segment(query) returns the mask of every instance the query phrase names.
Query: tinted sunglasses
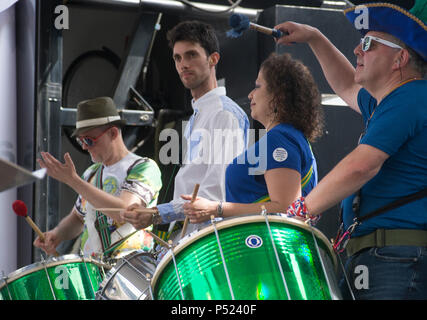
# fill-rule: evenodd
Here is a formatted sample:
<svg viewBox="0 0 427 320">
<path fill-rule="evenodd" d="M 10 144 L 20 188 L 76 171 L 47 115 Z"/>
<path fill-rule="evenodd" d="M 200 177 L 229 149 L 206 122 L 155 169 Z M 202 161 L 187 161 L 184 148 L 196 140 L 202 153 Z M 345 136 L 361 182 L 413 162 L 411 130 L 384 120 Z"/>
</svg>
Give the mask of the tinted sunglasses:
<svg viewBox="0 0 427 320">
<path fill-rule="evenodd" d="M 85 145 L 88 147 L 93 147 L 96 143 L 99 138 L 105 134 L 108 130 L 112 128 L 112 126 L 104 131 L 98 136 L 93 138 L 94 137 L 84 136 L 76 137 L 76 140 L 80 145 L 82 148 L 84 144 Z"/>
<path fill-rule="evenodd" d="M 362 38 L 361 39 L 362 52 L 363 51 L 365 52 L 369 50 L 372 42 L 372 40 L 376 41 L 384 45 L 388 46 L 392 48 L 400 49 L 404 49 L 402 47 L 396 44 L 391 42 L 377 37 L 371 36 L 366 36 Z"/>
</svg>

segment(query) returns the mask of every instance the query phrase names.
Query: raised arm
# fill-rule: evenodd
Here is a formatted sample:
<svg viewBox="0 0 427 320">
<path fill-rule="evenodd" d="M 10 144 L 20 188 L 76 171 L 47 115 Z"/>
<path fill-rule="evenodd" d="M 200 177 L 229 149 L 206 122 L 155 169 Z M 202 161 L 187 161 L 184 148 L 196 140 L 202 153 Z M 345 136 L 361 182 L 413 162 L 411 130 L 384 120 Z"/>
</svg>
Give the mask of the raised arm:
<svg viewBox="0 0 427 320">
<path fill-rule="evenodd" d="M 42 159 L 38 159 L 38 163 L 42 168 L 46 168 L 48 175 L 61 182 L 66 184 L 88 201 L 96 208 L 122 208 L 124 209 L 134 203 L 145 206 L 146 204 L 138 197 L 132 193 L 128 192 L 123 192 L 118 196 L 110 194 L 98 188 L 92 184 L 82 179 L 76 172 L 73 161 L 67 152 L 64 156 L 64 163 L 61 162 L 48 153 L 46 152 L 41 152 Z M 109 216 L 117 222 L 122 223 L 123 221 L 118 212 L 105 212 L 105 214 Z"/>
</svg>

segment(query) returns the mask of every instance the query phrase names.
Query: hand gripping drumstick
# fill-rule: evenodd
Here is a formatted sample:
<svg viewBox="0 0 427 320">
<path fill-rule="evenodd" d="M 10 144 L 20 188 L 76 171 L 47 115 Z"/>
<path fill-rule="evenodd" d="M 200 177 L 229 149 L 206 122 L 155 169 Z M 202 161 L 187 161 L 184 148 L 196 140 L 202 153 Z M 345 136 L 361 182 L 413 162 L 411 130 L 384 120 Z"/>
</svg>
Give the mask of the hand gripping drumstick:
<svg viewBox="0 0 427 320">
<path fill-rule="evenodd" d="M 158 243 L 164 247 L 169 248 L 169 244 L 156 235 L 152 232 L 144 229 L 144 231 L 151 235 Z M 125 210 L 126 209 L 120 208 L 97 208 L 94 210 L 102 212 L 119 213 Z M 155 209 L 146 208 L 143 208 L 139 209 L 134 209 L 132 210 L 138 213 L 148 213 L 153 214 L 151 213 L 155 213 L 158 211 Z"/>
<path fill-rule="evenodd" d="M 184 221 L 183 229 L 182 230 L 181 234 L 181 238 L 185 235 L 188 224 L 189 219 L 188 216 L 187 216 Z M 191 203 L 195 201 L 199 188 L 200 185 L 198 184 L 196 184 L 194 188 L 192 196 Z"/>
<path fill-rule="evenodd" d="M 42 232 L 29 216 L 27 214 L 27 208 L 26 204 L 22 201 L 21 200 L 17 200 L 13 202 L 12 207 L 14 211 L 18 216 L 25 217 L 25 218 L 28 223 L 32 228 L 38 235 L 40 239 L 44 242 L 45 240 L 44 234 Z M 55 251 L 54 255 L 59 257 L 59 252 Z"/>
</svg>

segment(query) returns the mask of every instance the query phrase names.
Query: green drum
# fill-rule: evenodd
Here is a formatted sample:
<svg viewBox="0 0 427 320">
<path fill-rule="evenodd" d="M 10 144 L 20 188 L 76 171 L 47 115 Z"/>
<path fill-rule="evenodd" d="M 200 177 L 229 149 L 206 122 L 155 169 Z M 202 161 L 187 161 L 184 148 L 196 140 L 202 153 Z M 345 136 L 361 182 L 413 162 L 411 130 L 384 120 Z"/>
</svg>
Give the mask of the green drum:
<svg viewBox="0 0 427 320">
<path fill-rule="evenodd" d="M 176 300 L 180 299 L 191 300 L 228 300 L 232 299 L 243 300 L 287 299 L 320 300 L 341 299 L 336 279 L 336 257 L 326 237 L 318 230 L 298 220 L 279 216 L 269 216 L 255 215 L 226 220 L 212 225 L 181 240 L 176 247 L 168 252 L 159 264 L 153 276 L 152 283 L 153 298 L 161 300 Z"/>
<path fill-rule="evenodd" d="M 93 258 L 87 256 L 85 257 L 71 254 L 58 257 L 53 257 L 47 260 L 30 265 L 17 270 L 10 274 L 6 278 L 0 279 L 0 300 L 94 300 L 96 292 L 105 275 L 104 268 L 109 268 L 109 266 Z"/>
</svg>

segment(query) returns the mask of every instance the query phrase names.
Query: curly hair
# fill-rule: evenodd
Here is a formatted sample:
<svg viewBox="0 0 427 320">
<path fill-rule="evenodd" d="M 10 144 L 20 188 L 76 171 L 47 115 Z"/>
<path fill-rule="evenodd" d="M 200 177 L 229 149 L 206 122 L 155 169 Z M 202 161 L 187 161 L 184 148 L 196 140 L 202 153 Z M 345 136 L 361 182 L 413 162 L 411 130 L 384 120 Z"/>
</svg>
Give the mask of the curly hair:
<svg viewBox="0 0 427 320">
<path fill-rule="evenodd" d="M 270 108 L 279 122 L 291 124 L 297 129 L 301 131 L 310 142 L 312 142 L 322 135 L 323 123 L 323 114 L 321 106 L 321 97 L 317 86 L 312 75 L 306 66 L 302 62 L 295 60 L 288 54 L 284 54 L 280 55 L 273 53 L 262 63 L 260 68 L 266 82 L 268 91 L 272 94 L 272 100 L 270 104 Z"/>
<path fill-rule="evenodd" d="M 169 47 L 173 49 L 176 42 L 181 41 L 187 41 L 195 43 L 199 43 L 200 45 L 205 51 L 208 57 L 215 52 L 220 53 L 220 49 L 219 42 L 214 29 L 211 25 L 206 23 L 194 20 L 195 21 L 184 21 L 178 24 L 168 31 L 167 36 Z"/>
</svg>

